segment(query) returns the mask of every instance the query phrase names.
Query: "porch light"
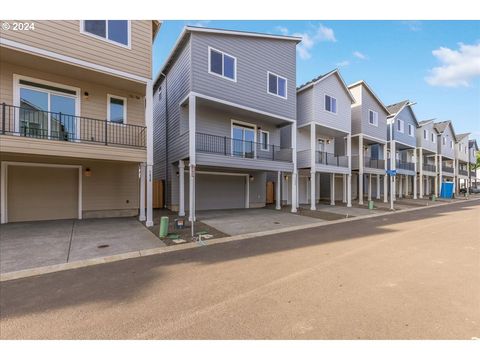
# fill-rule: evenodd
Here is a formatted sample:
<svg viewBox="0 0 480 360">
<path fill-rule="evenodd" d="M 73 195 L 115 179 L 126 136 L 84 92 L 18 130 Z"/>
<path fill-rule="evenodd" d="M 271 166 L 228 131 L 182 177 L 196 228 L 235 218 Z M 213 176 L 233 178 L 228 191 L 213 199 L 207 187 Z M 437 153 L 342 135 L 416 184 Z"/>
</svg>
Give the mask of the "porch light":
<svg viewBox="0 0 480 360">
<path fill-rule="evenodd" d="M 86 177 L 90 177 L 92 173 L 90 168 L 86 168 L 84 172 L 84 174 Z"/>
<path fill-rule="evenodd" d="M 253 175 L 250 175 L 249 178 L 250 181 L 254 181 L 254 179 Z"/>
<path fill-rule="evenodd" d="M 84 94 L 84 98 L 87 99 L 89 98 L 89 93 L 85 91 Z"/>
</svg>

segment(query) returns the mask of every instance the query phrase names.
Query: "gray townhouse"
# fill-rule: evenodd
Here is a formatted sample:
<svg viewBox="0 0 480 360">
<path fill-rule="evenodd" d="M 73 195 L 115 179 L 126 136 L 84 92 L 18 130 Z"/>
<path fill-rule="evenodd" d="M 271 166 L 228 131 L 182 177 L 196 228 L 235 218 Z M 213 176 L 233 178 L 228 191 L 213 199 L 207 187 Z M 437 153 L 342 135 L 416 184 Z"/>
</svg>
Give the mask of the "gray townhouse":
<svg viewBox="0 0 480 360">
<path fill-rule="evenodd" d="M 266 179 L 269 174 L 275 178 L 275 208 L 280 209 L 282 202 L 282 193 L 287 193 L 292 205 L 292 211 L 296 212 L 296 155 L 294 151 L 296 140 L 296 46 L 302 38 L 186 26 L 182 32 L 154 84 L 154 177 L 165 181 L 166 206 L 184 216 L 188 208 L 189 220 L 195 220 L 195 210 L 265 207 L 266 201 Z M 290 189 L 281 189 L 281 181 L 288 176 L 290 180 Z"/>
<path fill-rule="evenodd" d="M 455 142 L 457 141 L 452 122 L 448 120 L 447 121 L 437 122 L 433 124 L 437 132 L 437 153 L 438 179 L 439 187 L 437 195 L 438 197 L 443 182 L 446 181 L 453 182 L 455 185 L 456 180 L 455 167 Z"/>
<path fill-rule="evenodd" d="M 387 138 L 389 142 L 389 153 L 390 155 L 389 168 L 396 171 L 396 176 L 390 176 L 391 186 L 391 195 L 395 201 L 397 193 L 399 198 L 413 194 L 413 198 L 416 199 L 416 195 L 417 173 L 415 157 L 416 141 L 415 135 L 418 122 L 412 108 L 414 104 L 407 99 L 398 103 L 386 106 L 390 113 L 387 119 L 388 125 Z"/>
<path fill-rule="evenodd" d="M 353 178 L 352 193 L 352 198 L 357 198 L 360 205 L 364 203 L 364 195 L 366 192 L 369 201 L 374 197 L 380 200 L 383 193 L 383 202 L 388 202 L 388 179 L 386 174 L 387 166 L 387 116 L 390 115 L 387 108 L 366 82 L 362 80 L 347 86 L 355 99 L 355 103 L 352 106 L 352 128 L 351 132 L 352 140 L 352 174 Z"/>
<path fill-rule="evenodd" d="M 455 153 L 455 164 L 456 184 L 455 186 L 457 194 L 458 194 L 460 188 L 464 187 L 468 190 L 469 171 L 470 167 L 469 148 L 469 137 L 470 133 L 456 134 Z"/>
<path fill-rule="evenodd" d="M 476 158 L 479 148 L 476 140 L 475 139 L 471 139 L 470 141 L 469 139 L 469 160 L 470 164 L 476 164 L 477 161 Z M 477 177 L 478 179 L 477 173 L 478 169 L 474 170 L 470 169 L 469 176 L 469 186 L 476 186 L 477 184 Z"/>
<path fill-rule="evenodd" d="M 427 120 L 419 121 L 416 131 L 416 140 L 417 144 L 416 153 L 417 162 L 418 184 L 418 196 L 421 198 L 435 194 L 438 194 L 438 181 L 437 174 L 438 170 L 437 165 L 437 141 L 438 133 L 434 125 L 435 118 Z"/>
<path fill-rule="evenodd" d="M 300 204 L 310 204 L 310 209 L 315 210 L 316 204 L 320 199 L 325 198 L 329 200 L 331 205 L 335 205 L 335 201 L 339 200 L 351 207 L 351 105 L 355 100 L 337 69 L 320 76 L 300 86 L 297 90 L 297 147 L 298 187 L 298 200 Z"/>
</svg>

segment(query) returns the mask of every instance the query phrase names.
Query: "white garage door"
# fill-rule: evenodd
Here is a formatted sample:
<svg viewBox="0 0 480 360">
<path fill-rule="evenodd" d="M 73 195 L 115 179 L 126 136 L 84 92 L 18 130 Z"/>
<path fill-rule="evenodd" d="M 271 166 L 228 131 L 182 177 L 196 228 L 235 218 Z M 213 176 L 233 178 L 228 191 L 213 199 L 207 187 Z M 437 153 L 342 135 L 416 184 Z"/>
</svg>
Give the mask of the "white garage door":
<svg viewBox="0 0 480 360">
<path fill-rule="evenodd" d="M 234 209 L 245 208 L 245 199 L 246 193 L 245 187 L 246 176 L 240 176 L 224 175 L 197 173 L 196 176 L 196 210 L 203 210 L 226 209 Z M 188 209 L 189 204 L 188 181 L 186 181 L 185 198 L 185 208 Z M 185 179 L 189 179 L 187 175 Z"/>
<path fill-rule="evenodd" d="M 8 222 L 47 220 L 78 218 L 78 168 L 28 166 L 21 166 L 9 165 L 7 169 L 7 212 Z"/>
</svg>

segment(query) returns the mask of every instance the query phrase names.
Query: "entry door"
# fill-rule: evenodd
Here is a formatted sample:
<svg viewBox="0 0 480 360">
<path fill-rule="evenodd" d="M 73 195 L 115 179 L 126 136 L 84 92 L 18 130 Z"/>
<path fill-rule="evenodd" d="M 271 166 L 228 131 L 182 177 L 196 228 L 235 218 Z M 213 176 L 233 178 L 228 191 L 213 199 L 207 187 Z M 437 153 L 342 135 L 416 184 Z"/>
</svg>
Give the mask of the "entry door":
<svg viewBox="0 0 480 360">
<path fill-rule="evenodd" d="M 76 104 L 76 92 L 71 90 L 67 90 L 63 93 L 61 88 L 55 88 L 45 85 L 19 80 L 19 95 L 20 100 L 19 121 L 17 128 L 21 135 L 39 138 L 48 138 L 69 141 L 78 139 L 77 133 Z"/>
<path fill-rule="evenodd" d="M 255 158 L 255 128 L 251 127 L 234 124 L 232 127 L 232 155 L 241 157 L 250 158 Z"/>
</svg>

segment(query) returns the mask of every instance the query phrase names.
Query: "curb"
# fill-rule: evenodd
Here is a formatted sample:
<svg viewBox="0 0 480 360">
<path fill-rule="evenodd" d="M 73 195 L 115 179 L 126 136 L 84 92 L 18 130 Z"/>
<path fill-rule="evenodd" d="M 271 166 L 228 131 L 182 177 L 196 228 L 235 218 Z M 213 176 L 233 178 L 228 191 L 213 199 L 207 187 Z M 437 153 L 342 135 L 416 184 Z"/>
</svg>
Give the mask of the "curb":
<svg viewBox="0 0 480 360">
<path fill-rule="evenodd" d="M 41 275 L 68 270 L 109 263 L 130 259 L 190 249 L 199 247 L 198 243 L 187 243 L 173 246 L 153 248 L 114 255 L 98 258 L 76 261 L 68 263 L 52 265 L 0 274 L 0 283 L 3 282 Z M 362 220 L 366 219 L 416 211 L 424 209 L 444 206 L 453 204 L 457 202 L 443 202 L 437 204 L 393 211 L 391 212 L 379 213 L 317 223 L 291 226 L 280 229 L 230 236 L 216 239 L 204 240 L 205 246 L 230 242 L 258 237 L 278 234 L 295 231 L 315 228 L 342 223 Z M 480 200 L 480 198 L 460 200 L 458 202 L 472 202 Z"/>
</svg>

